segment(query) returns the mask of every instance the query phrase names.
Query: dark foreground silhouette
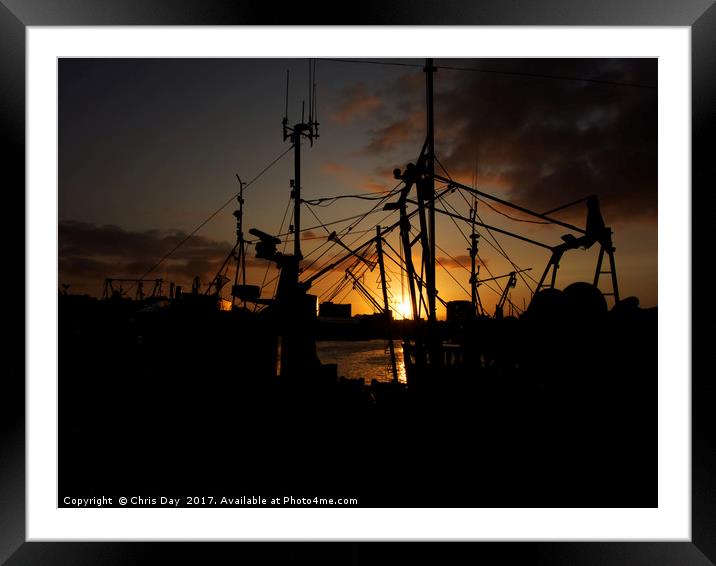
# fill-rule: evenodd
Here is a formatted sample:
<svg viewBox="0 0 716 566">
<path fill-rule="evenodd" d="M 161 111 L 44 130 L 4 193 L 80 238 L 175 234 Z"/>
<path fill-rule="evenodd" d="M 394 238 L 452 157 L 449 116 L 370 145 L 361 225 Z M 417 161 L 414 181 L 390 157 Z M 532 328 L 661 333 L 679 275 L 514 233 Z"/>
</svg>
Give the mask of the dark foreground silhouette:
<svg viewBox="0 0 716 566">
<path fill-rule="evenodd" d="M 163 307 L 160 302 L 139 311 L 135 302 L 60 296 L 59 325 L 59 505 L 64 497 L 255 496 L 270 498 L 356 498 L 361 507 L 657 507 L 657 310 L 642 310 L 627 299 L 608 312 L 550 290 L 520 319 L 483 319 L 440 325 L 440 332 L 460 349 L 460 361 L 421 378 L 408 387 L 335 378 L 335 369 L 308 362 L 302 374 L 283 379 L 276 377 L 275 335 L 278 322 L 268 314 L 256 315 L 247 311 L 219 312 L 188 300 Z M 300 331 L 310 337 L 310 327 Z"/>
</svg>

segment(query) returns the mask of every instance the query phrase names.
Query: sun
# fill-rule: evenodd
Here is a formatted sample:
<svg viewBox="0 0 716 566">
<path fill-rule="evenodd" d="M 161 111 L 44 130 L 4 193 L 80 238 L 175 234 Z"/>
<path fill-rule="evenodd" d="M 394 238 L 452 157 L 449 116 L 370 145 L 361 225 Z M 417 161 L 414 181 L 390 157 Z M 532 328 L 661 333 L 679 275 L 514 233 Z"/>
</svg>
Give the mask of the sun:
<svg viewBox="0 0 716 566">
<path fill-rule="evenodd" d="M 396 304 L 396 310 L 402 319 L 407 319 L 411 318 L 412 314 L 411 307 L 407 301 L 404 300 Z"/>
</svg>

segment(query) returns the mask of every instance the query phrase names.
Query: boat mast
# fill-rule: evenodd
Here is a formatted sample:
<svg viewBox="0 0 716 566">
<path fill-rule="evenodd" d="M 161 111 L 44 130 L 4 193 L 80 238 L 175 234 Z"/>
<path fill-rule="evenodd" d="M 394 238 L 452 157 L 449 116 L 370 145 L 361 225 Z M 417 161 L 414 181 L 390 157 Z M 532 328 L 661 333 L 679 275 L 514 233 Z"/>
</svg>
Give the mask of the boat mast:
<svg viewBox="0 0 716 566">
<path fill-rule="evenodd" d="M 471 245 L 468 249 L 471 261 L 471 271 L 470 280 L 472 309 L 473 315 L 480 316 L 484 314 L 478 290 L 479 265 L 477 263 L 478 246 L 480 235 L 476 230 L 475 221 L 477 213 L 477 199 L 473 198 L 473 206 L 470 212 L 470 218 L 472 227 L 472 231 L 470 237 Z"/>
<path fill-rule="evenodd" d="M 389 304 L 387 286 L 382 247 L 382 235 L 380 225 L 376 225 L 376 247 L 378 258 L 384 307 L 384 312 L 386 328 L 386 332 L 388 339 L 392 372 L 393 380 L 396 384 L 398 381 L 397 368 L 393 341 L 392 328 L 392 316 Z"/>
<path fill-rule="evenodd" d="M 245 245 L 243 234 L 243 205 L 244 203 L 243 192 L 245 184 L 241 179 L 238 174 L 235 174 L 241 188 L 237 197 L 238 208 L 233 213 L 236 219 L 236 224 L 237 248 L 236 257 L 237 265 L 235 274 L 234 285 L 232 292 L 232 307 L 234 306 L 237 298 L 234 291 L 237 290 L 240 278 L 242 287 L 246 287 Z M 246 299 L 243 297 L 243 303 L 246 307 Z"/>
<path fill-rule="evenodd" d="M 433 78 L 436 68 L 433 64 L 433 59 L 429 58 L 425 62 L 424 71 L 426 75 L 427 132 L 426 145 L 426 159 L 425 200 L 429 201 L 428 214 L 428 255 L 424 252 L 428 307 L 428 320 L 432 323 L 436 322 L 435 299 L 436 292 L 435 275 L 435 225 L 434 192 L 435 183 L 434 176 L 435 153 L 434 142 L 434 111 Z"/>
<path fill-rule="evenodd" d="M 305 109 L 305 100 L 303 103 L 301 121 L 292 127 L 288 126 L 289 73 L 287 69 L 286 82 L 286 97 L 285 114 L 283 120 L 283 141 L 290 139 L 294 149 L 294 179 L 290 180 L 291 196 L 294 200 L 293 226 L 294 238 L 294 256 L 298 262 L 302 259 L 300 237 L 301 239 L 301 143 L 303 138 L 308 139 L 312 147 L 314 139 L 319 138 L 318 129 L 319 123 L 317 117 L 315 73 L 315 61 L 309 59 L 308 88 L 309 112 L 308 121 L 304 123 Z"/>
</svg>

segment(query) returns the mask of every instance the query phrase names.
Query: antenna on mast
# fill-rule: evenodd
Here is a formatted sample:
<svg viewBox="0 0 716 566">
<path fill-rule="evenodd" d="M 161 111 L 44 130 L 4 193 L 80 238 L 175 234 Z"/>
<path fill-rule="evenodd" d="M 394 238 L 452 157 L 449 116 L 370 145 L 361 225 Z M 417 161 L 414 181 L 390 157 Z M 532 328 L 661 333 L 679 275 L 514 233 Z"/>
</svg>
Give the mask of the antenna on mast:
<svg viewBox="0 0 716 566">
<path fill-rule="evenodd" d="M 308 121 L 309 125 L 313 126 L 315 131 L 314 132 L 316 138 L 317 136 L 317 128 L 318 124 L 317 117 L 317 112 L 316 93 L 317 89 L 316 82 L 316 60 L 309 60 L 308 67 L 309 67 L 308 82 L 308 90 L 309 110 Z M 311 143 L 314 141 L 311 138 Z"/>
<path fill-rule="evenodd" d="M 237 196 L 238 209 L 234 213 L 237 222 L 236 229 L 237 243 L 235 257 L 237 264 L 234 281 L 234 286 L 232 289 L 232 307 L 237 297 L 241 295 L 241 291 L 246 288 L 246 265 L 245 242 L 243 232 L 243 207 L 244 203 L 243 192 L 246 185 L 237 173 L 235 174 L 240 186 L 240 190 Z M 245 307 L 246 305 L 246 296 L 242 297 Z"/>
<path fill-rule="evenodd" d="M 317 92 L 316 69 L 316 62 L 314 59 L 313 66 L 313 105 L 312 103 L 313 111 L 313 122 L 316 127 L 316 133 L 317 131 L 318 122 L 317 99 Z"/>
<path fill-rule="evenodd" d="M 302 138 L 307 138 L 312 146 L 314 139 L 318 138 L 318 123 L 316 118 L 315 95 L 316 88 L 315 79 L 315 60 L 308 60 L 308 86 L 309 118 L 306 124 L 305 119 L 305 99 L 302 103 L 301 122 L 288 127 L 288 80 L 289 76 L 287 70 L 286 109 L 283 124 L 283 141 L 290 139 L 294 149 L 294 177 L 291 181 L 291 196 L 294 200 L 294 255 L 299 262 L 302 258 L 300 244 L 301 181 L 301 144 Z"/>
<path fill-rule="evenodd" d="M 312 71 L 312 62 L 310 58 L 308 61 L 308 75 L 307 92 L 309 104 L 309 123 L 312 122 L 313 111 L 312 89 L 313 82 Z"/>
<path fill-rule="evenodd" d="M 284 117 L 282 122 L 283 128 L 283 140 L 285 141 L 288 136 L 288 113 L 289 91 L 289 68 L 286 71 L 286 87 L 285 106 L 285 110 Z"/>
</svg>

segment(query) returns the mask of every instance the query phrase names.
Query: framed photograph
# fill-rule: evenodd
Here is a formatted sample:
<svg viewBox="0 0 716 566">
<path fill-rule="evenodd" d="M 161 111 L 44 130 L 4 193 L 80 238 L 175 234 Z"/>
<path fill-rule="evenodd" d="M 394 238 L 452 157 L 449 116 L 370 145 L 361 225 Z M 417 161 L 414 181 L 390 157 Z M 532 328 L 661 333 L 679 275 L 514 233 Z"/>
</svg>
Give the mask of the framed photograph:
<svg viewBox="0 0 716 566">
<path fill-rule="evenodd" d="M 706 143 L 713 112 L 716 9 L 707 1 L 645 9 L 628 3 L 603 9 L 555 2 L 514 12 L 496 5 L 433 7 L 398 4 L 388 15 L 372 4 L 351 20 L 214 3 L 61 5 L 3 0 L 3 126 L 14 195 L 25 214 L 25 273 L 9 286 L 23 301 L 26 334 L 10 333 L 25 361 L 6 377 L 8 408 L 3 420 L 3 558 L 8 564 L 121 563 L 163 559 L 219 560 L 222 553 L 292 561 L 299 552 L 321 562 L 366 561 L 416 547 L 375 545 L 383 541 L 471 541 L 471 546 L 420 545 L 419 553 L 443 560 L 456 549 L 488 560 L 509 557 L 547 563 L 708 564 L 716 560 L 712 385 L 692 361 L 701 335 L 692 332 L 692 297 L 708 296 L 691 282 L 692 259 L 703 244 L 693 188 L 714 174 Z M 185 542 L 262 542 L 258 545 L 189 545 Z"/>
</svg>

